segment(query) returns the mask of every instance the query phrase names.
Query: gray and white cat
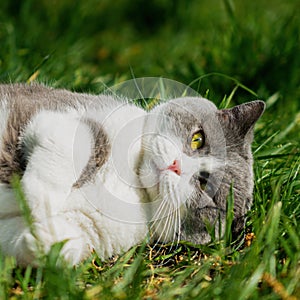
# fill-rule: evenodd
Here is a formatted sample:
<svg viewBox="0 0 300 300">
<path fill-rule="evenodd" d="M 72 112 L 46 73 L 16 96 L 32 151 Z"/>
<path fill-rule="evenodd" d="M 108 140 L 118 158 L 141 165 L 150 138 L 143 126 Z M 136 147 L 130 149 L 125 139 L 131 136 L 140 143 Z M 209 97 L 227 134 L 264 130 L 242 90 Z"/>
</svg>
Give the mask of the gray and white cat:
<svg viewBox="0 0 300 300">
<path fill-rule="evenodd" d="M 202 98 L 178 98 L 159 105 L 149 112 L 123 99 L 108 95 L 96 96 L 49 88 L 41 85 L 15 85 L 0 85 L 0 247 L 3 254 L 15 256 L 20 265 L 36 264 L 41 245 L 46 254 L 55 242 L 66 241 L 62 250 L 63 258 L 75 265 L 89 256 L 93 250 L 103 259 L 122 252 L 144 240 L 149 233 L 153 240 L 164 242 L 184 240 L 201 244 L 209 242 L 211 238 L 207 231 L 207 224 L 215 225 L 216 233 L 225 226 L 226 202 L 232 184 L 234 200 L 233 234 L 237 236 L 243 229 L 245 216 L 252 203 L 253 178 L 251 146 L 254 125 L 263 112 L 265 106 L 262 101 L 254 101 L 230 109 L 218 110 L 212 102 Z M 26 222 L 10 183 L 14 174 L 19 174 L 32 219 L 32 227 Z"/>
</svg>

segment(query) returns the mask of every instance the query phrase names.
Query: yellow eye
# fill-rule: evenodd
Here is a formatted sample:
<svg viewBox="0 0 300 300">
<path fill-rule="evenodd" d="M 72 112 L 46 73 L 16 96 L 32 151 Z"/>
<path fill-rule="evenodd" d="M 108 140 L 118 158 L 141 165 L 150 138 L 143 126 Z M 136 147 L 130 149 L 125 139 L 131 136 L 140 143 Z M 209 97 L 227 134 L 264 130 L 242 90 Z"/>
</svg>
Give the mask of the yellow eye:
<svg viewBox="0 0 300 300">
<path fill-rule="evenodd" d="M 200 132 L 196 132 L 198 133 L 193 134 L 191 142 L 191 148 L 192 150 L 196 150 L 202 148 L 204 145 L 204 135 Z"/>
</svg>

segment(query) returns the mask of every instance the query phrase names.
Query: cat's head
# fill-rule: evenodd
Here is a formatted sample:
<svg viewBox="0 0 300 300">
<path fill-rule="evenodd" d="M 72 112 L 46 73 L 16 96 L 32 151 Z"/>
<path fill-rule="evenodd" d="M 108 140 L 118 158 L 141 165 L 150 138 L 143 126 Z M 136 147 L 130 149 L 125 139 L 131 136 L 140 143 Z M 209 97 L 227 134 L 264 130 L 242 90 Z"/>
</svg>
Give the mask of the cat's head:
<svg viewBox="0 0 300 300">
<path fill-rule="evenodd" d="M 164 242 L 168 241 L 185 240 L 198 244 L 207 243 L 211 238 L 207 230 L 207 223 L 215 227 L 217 236 L 221 227 L 224 231 L 227 199 L 232 185 L 234 200 L 234 209 L 233 234 L 237 236 L 244 227 L 245 213 L 249 210 L 252 203 L 253 179 L 251 145 L 253 138 L 253 128 L 255 123 L 263 113 L 265 105 L 262 101 L 255 101 L 237 106 L 231 109 L 218 110 L 212 102 L 202 98 L 179 98 L 160 105 L 153 109 L 149 114 L 146 121 L 143 139 L 143 156 L 140 167 L 140 179 L 145 188 L 150 202 L 151 224 L 151 230 L 155 239 Z"/>
</svg>

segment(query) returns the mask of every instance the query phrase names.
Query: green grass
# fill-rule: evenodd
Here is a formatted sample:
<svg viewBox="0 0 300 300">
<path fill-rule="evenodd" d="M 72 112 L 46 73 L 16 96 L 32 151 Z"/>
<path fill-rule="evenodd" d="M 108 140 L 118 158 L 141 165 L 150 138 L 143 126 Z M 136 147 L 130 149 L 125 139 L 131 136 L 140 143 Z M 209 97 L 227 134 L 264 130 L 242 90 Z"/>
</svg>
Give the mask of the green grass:
<svg viewBox="0 0 300 300">
<path fill-rule="evenodd" d="M 0 258 L 0 299 L 242 299 L 300 299 L 300 64 L 300 27 L 299 16 L 300 2 L 296 0 L 282 1 L 277 0 L 245 1 L 231 0 L 177 1 L 165 0 L 161 1 L 121 0 L 113 3 L 108 0 L 62 1 L 30 0 L 22 1 L 2 0 L 0 4 L 0 82 L 40 81 L 55 87 L 63 87 L 78 91 L 100 93 L 105 85 L 111 85 L 134 77 L 161 76 L 188 84 L 220 106 L 231 105 L 259 98 L 267 102 L 267 110 L 257 125 L 253 149 L 255 160 L 255 179 L 254 204 L 249 214 L 246 231 L 255 235 L 255 239 L 249 239 L 248 246 L 237 249 L 226 240 L 197 247 L 182 243 L 176 248 L 165 245 L 159 251 L 146 245 L 140 245 L 117 258 L 102 263 L 96 256 L 73 269 L 57 262 L 61 244 L 55 245 L 49 255 L 43 258 L 44 266 L 37 269 L 17 267 L 14 259 L 7 257 Z M 22 194 L 16 183 L 16 191 L 22 203 Z"/>
</svg>

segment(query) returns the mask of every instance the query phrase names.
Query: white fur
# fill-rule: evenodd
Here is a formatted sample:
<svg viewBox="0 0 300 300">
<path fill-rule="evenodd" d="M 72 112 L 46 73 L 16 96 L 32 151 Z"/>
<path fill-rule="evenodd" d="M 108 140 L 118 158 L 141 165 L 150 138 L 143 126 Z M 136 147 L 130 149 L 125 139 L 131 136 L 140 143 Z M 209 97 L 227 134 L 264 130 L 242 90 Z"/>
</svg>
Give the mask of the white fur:
<svg viewBox="0 0 300 300">
<path fill-rule="evenodd" d="M 142 125 L 142 119 L 145 112 L 136 107 L 126 106 L 117 107 L 111 104 L 104 108 L 97 114 L 97 110 L 86 111 L 82 110 L 63 112 L 41 111 L 33 118 L 22 134 L 22 140 L 27 150 L 26 155 L 29 161 L 22 179 L 23 188 L 34 220 L 34 233 L 26 225 L 11 190 L 0 184 L 0 203 L 1 209 L 0 224 L 1 247 L 3 252 L 15 256 L 20 264 L 37 264 L 36 258 L 39 252 L 48 252 L 51 246 L 57 242 L 66 241 L 61 254 L 71 263 L 76 264 L 88 256 L 94 249 L 102 259 L 125 251 L 145 238 L 147 231 L 146 219 L 139 201 L 138 181 L 134 169 L 141 151 L 141 139 Z M 91 154 L 93 143 L 93 137 L 88 126 L 82 120 L 88 116 L 101 122 L 111 141 L 113 150 L 111 156 L 93 181 L 79 189 L 73 188 L 73 184 L 77 181 Z M 117 149 L 114 143 L 114 138 L 118 138 L 118 131 L 125 126 L 129 119 L 134 121 L 131 125 L 129 121 L 127 134 L 123 139 L 119 139 Z M 134 162 L 128 162 L 128 150 Z M 105 118 L 111 114 L 117 114 L 115 118 Z M 140 117 L 137 123 L 133 120 Z M 124 172 L 125 167 L 128 171 Z"/>
</svg>

